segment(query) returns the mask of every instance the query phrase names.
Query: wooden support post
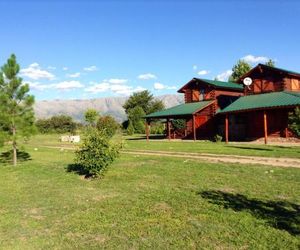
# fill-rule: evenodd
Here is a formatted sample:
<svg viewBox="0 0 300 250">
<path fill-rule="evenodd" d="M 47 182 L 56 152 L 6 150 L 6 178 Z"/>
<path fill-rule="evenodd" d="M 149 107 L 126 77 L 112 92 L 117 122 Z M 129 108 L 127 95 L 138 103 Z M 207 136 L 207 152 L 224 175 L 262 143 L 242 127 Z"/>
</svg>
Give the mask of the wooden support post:
<svg viewBox="0 0 300 250">
<path fill-rule="evenodd" d="M 289 134 L 288 133 L 288 128 L 286 126 L 285 131 L 285 138 L 288 138 Z"/>
<path fill-rule="evenodd" d="M 226 114 L 225 119 L 225 141 L 227 145 L 229 140 L 229 135 L 228 120 L 228 114 Z"/>
<path fill-rule="evenodd" d="M 195 142 L 196 139 L 196 129 L 195 120 L 195 116 L 194 114 L 192 118 L 193 132 L 193 138 Z"/>
<path fill-rule="evenodd" d="M 167 136 L 169 140 L 171 139 L 170 126 L 170 121 L 168 117 L 167 120 Z"/>
<path fill-rule="evenodd" d="M 263 114 L 264 118 L 264 143 L 267 144 L 268 135 L 267 124 L 267 115 L 265 110 Z"/>
<path fill-rule="evenodd" d="M 146 134 L 147 142 L 149 142 L 149 123 L 151 123 L 147 121 L 149 120 L 146 120 L 145 125 Z"/>
</svg>

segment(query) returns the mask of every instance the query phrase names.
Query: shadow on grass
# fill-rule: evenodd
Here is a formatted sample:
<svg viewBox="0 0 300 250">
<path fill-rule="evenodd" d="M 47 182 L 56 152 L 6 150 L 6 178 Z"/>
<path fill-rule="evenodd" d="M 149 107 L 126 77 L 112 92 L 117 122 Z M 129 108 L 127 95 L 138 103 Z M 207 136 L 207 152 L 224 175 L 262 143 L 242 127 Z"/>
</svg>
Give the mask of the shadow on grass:
<svg viewBox="0 0 300 250">
<path fill-rule="evenodd" d="M 156 140 L 166 139 L 166 136 L 162 135 L 150 135 L 149 138 L 151 140 L 153 140 L 158 139 Z M 140 136 L 138 137 L 130 138 L 126 139 L 131 141 L 132 139 L 133 141 L 140 140 L 146 140 L 146 136 Z"/>
<path fill-rule="evenodd" d="M 81 175 L 85 177 L 86 178 L 90 178 L 94 176 L 92 175 L 86 170 L 85 170 L 83 166 L 79 164 L 70 164 L 66 167 L 66 171 L 69 172 L 73 172 L 79 175 Z"/>
<path fill-rule="evenodd" d="M 226 192 L 212 190 L 210 191 L 205 191 L 197 193 L 203 198 L 207 199 L 210 203 L 219 205 L 227 209 L 231 209 L 238 212 L 241 211 L 246 211 L 250 213 L 257 218 L 265 220 L 267 224 L 277 229 L 284 230 L 288 232 L 293 235 L 300 235 L 300 205 L 285 201 L 266 201 L 255 199 L 250 199 L 243 195 L 239 194 L 226 193 Z"/>
<path fill-rule="evenodd" d="M 275 151 L 272 149 L 267 148 L 251 147 L 235 146 L 229 146 L 231 145 L 227 146 L 227 147 L 241 149 L 250 150 L 265 151 Z"/>
<path fill-rule="evenodd" d="M 13 150 L 9 150 L 9 151 L 4 152 L 0 154 L 0 163 L 5 163 L 9 164 L 13 162 Z M 17 159 L 20 163 L 21 162 L 32 160 L 30 154 L 24 151 L 18 150 L 17 151 Z"/>
</svg>

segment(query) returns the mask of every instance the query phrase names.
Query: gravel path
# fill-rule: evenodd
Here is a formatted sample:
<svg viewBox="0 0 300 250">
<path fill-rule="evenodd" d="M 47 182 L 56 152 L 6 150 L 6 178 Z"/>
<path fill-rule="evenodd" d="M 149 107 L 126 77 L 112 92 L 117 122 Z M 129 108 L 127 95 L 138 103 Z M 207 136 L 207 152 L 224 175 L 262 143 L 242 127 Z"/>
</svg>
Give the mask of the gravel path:
<svg viewBox="0 0 300 250">
<path fill-rule="evenodd" d="M 120 151 L 122 154 L 141 155 L 156 156 L 171 157 L 197 160 L 201 160 L 216 163 L 227 163 L 244 164 L 248 164 L 263 165 L 277 167 L 285 167 L 300 168 L 300 159 L 296 158 L 283 158 L 269 157 L 247 156 L 233 155 L 219 154 L 199 153 L 175 152 L 165 151 L 143 150 L 127 150 L 129 149 Z M 47 146 L 40 146 L 43 147 L 64 150 L 76 150 L 76 147 L 69 147 Z"/>
<path fill-rule="evenodd" d="M 278 167 L 287 167 L 300 168 L 300 159 L 294 158 L 285 158 L 265 157 L 249 156 L 229 155 L 219 154 L 197 153 L 175 152 L 162 151 L 144 150 L 126 150 L 121 152 L 124 154 L 143 155 L 161 156 L 168 157 L 183 158 L 188 159 L 201 160 L 218 163 L 228 163 L 247 164 L 264 165 Z"/>
</svg>

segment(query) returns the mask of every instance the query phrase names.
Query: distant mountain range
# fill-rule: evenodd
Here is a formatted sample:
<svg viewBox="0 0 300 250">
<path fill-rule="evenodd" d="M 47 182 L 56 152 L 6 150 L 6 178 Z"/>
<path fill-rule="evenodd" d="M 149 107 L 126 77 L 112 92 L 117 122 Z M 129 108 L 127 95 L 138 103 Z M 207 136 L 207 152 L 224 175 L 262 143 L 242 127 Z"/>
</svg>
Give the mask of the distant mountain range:
<svg viewBox="0 0 300 250">
<path fill-rule="evenodd" d="M 60 99 L 56 100 L 51 100 L 37 101 L 34 108 L 35 112 L 37 118 L 47 118 L 56 115 L 62 114 L 69 115 L 77 121 L 83 121 L 83 116 L 85 111 L 90 108 L 96 109 L 98 111 L 103 115 L 110 115 L 114 117 L 117 121 L 121 122 L 126 120 L 126 116 L 123 106 L 128 97 L 106 97 L 108 98 L 85 99 L 63 100 Z M 174 106 L 184 102 L 183 95 L 164 95 L 156 97 L 157 99 L 162 100 L 166 108 Z"/>
</svg>

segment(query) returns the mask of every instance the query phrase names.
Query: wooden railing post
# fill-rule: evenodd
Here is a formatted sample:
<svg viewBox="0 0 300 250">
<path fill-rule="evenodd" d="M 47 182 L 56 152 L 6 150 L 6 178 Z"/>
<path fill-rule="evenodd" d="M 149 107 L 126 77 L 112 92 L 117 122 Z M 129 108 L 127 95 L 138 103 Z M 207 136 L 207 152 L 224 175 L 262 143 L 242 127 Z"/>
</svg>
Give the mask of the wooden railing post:
<svg viewBox="0 0 300 250">
<path fill-rule="evenodd" d="M 265 109 L 263 114 L 264 120 L 264 143 L 267 144 L 268 137 L 267 122 L 267 115 Z"/>
<path fill-rule="evenodd" d="M 167 120 L 167 136 L 169 141 L 171 139 L 170 128 L 170 121 L 168 117 Z"/>
<path fill-rule="evenodd" d="M 229 133 L 228 129 L 229 131 L 228 126 L 228 114 L 226 114 L 225 119 L 225 140 L 226 144 L 228 144 L 229 138 Z"/>
<path fill-rule="evenodd" d="M 146 134 L 147 142 L 149 142 L 149 123 L 150 123 L 147 119 L 145 122 L 145 126 Z"/>
<path fill-rule="evenodd" d="M 195 142 L 196 140 L 196 127 L 195 120 L 195 116 L 194 114 L 192 118 L 193 130 L 193 138 Z"/>
</svg>

